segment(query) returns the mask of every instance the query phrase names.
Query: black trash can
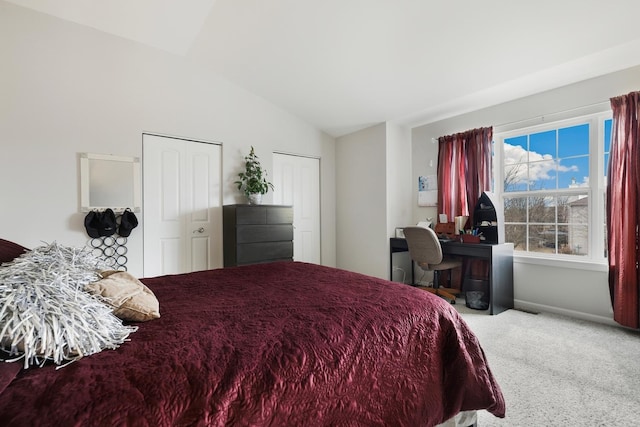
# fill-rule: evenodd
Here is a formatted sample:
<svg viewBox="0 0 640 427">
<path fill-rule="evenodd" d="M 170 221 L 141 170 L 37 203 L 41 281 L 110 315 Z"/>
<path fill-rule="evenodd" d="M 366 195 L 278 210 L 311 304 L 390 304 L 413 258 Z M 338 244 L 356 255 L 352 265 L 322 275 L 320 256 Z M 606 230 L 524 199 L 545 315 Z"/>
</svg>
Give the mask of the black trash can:
<svg viewBox="0 0 640 427">
<path fill-rule="evenodd" d="M 468 308 L 479 310 L 487 310 L 489 307 L 489 300 L 490 296 L 489 291 L 489 284 L 487 279 L 466 277 L 463 286 L 465 293 L 465 303 Z"/>
</svg>

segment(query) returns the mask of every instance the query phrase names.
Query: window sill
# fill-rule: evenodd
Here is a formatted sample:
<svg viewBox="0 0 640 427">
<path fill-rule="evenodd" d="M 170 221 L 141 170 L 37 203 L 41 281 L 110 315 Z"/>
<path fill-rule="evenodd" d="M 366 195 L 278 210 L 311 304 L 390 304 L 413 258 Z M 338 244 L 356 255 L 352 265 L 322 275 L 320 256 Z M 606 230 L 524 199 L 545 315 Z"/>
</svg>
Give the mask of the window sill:
<svg viewBox="0 0 640 427">
<path fill-rule="evenodd" d="M 514 263 L 541 265 L 559 268 L 575 269 L 584 270 L 604 272 L 608 272 L 608 264 L 606 260 L 601 260 L 597 261 L 589 259 L 562 258 L 554 257 L 554 258 L 539 256 L 514 253 Z"/>
</svg>

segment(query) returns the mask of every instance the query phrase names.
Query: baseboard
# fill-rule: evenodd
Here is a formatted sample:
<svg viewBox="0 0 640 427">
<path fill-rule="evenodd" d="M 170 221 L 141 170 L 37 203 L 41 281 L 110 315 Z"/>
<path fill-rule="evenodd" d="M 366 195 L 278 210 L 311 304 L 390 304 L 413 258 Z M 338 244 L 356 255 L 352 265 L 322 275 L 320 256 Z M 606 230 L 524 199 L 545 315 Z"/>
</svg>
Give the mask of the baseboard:
<svg viewBox="0 0 640 427">
<path fill-rule="evenodd" d="M 591 314 L 557 307 L 533 303 L 516 299 L 514 302 L 514 309 L 521 309 L 525 311 L 538 312 L 545 312 L 562 315 L 569 317 L 615 326 L 621 326 L 611 318 Z"/>
</svg>

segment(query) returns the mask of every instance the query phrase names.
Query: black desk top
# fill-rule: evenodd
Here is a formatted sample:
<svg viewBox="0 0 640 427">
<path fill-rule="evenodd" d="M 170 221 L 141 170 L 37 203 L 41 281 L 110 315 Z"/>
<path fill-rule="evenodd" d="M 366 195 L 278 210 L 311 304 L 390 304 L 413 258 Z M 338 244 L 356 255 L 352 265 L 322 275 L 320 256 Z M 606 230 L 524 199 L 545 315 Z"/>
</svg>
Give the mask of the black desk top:
<svg viewBox="0 0 640 427">
<path fill-rule="evenodd" d="M 441 241 L 442 253 L 454 255 L 460 255 L 479 258 L 490 258 L 497 253 L 505 251 L 513 252 L 513 244 L 511 243 L 492 244 L 484 243 L 463 243 L 455 240 L 451 240 L 445 242 Z M 390 238 L 390 248 L 391 252 L 403 252 L 409 250 L 405 238 Z"/>
</svg>

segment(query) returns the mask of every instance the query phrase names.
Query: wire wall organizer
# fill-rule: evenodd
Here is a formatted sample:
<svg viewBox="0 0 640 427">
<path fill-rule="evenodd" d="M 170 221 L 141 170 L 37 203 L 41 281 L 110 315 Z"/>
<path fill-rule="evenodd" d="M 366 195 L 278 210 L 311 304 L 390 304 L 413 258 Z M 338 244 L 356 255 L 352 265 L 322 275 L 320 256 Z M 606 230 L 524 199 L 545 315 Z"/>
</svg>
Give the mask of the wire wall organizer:
<svg viewBox="0 0 640 427">
<path fill-rule="evenodd" d="M 127 255 L 128 250 L 126 246 L 128 238 L 133 228 L 137 227 L 138 223 L 136 216 L 130 209 L 125 209 L 121 214 L 116 215 L 111 208 L 104 211 L 100 211 L 96 210 L 89 212 L 85 218 L 85 227 L 89 235 L 92 239 L 86 244 L 92 248 L 92 254 L 104 260 L 107 265 L 112 269 L 126 271 Z"/>
<path fill-rule="evenodd" d="M 97 256 L 104 260 L 109 267 L 115 270 L 127 271 L 126 263 L 128 259 L 126 255 L 128 251 L 126 244 L 128 239 L 126 237 L 118 236 L 106 236 L 91 239 L 90 243 L 93 255 Z"/>
</svg>

